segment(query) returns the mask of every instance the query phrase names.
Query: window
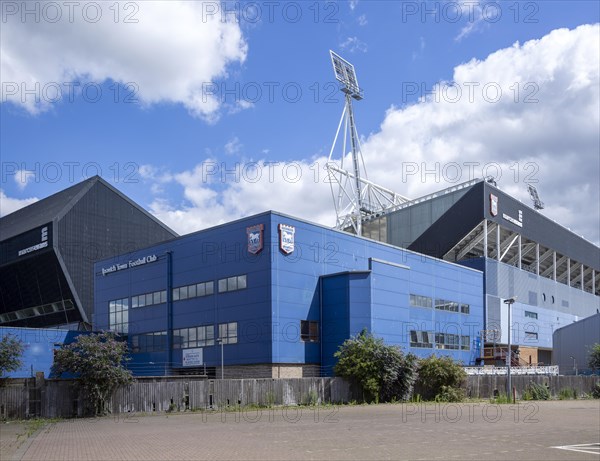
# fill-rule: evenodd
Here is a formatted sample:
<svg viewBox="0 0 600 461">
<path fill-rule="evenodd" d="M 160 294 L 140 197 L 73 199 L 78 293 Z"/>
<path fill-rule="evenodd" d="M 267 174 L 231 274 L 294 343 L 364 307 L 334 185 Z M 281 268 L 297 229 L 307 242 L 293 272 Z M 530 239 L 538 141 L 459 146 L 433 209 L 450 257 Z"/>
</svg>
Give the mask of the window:
<svg viewBox="0 0 600 461">
<path fill-rule="evenodd" d="M 410 295 L 410 305 L 412 306 L 419 307 L 432 308 L 432 299 L 429 297 L 419 295 L 411 294 Z"/>
<path fill-rule="evenodd" d="M 410 330 L 410 347 L 427 348 L 432 348 L 433 346 L 432 342 L 433 338 L 433 333 L 426 331 L 420 331 Z"/>
<path fill-rule="evenodd" d="M 211 346 L 215 344 L 214 337 L 214 325 L 208 325 L 204 326 L 194 327 L 173 330 L 173 349 L 183 349 L 190 348 Z"/>
<path fill-rule="evenodd" d="M 37 316 L 41 316 L 63 311 L 74 310 L 74 304 L 70 299 L 65 300 L 28 308 L 16 311 L 0 314 L 0 324 L 7 323 L 17 320 Z"/>
<path fill-rule="evenodd" d="M 301 334 L 300 336 L 302 341 L 309 342 L 319 342 L 319 326 L 317 321 L 309 321 L 301 320 Z"/>
<path fill-rule="evenodd" d="M 470 305 L 468 304 L 462 304 L 461 303 L 460 308 L 461 313 L 465 314 L 469 314 L 470 312 Z"/>
<path fill-rule="evenodd" d="M 531 318 L 534 319 L 538 319 L 538 314 L 534 312 L 529 311 L 525 311 L 525 317 Z"/>
<path fill-rule="evenodd" d="M 173 301 L 183 300 L 197 297 L 201 297 L 214 294 L 214 284 L 213 280 L 208 282 L 198 283 L 179 287 L 173 289 Z"/>
<path fill-rule="evenodd" d="M 459 304 L 455 302 L 441 299 L 436 299 L 435 302 L 435 308 L 439 310 L 444 310 L 454 312 L 459 312 Z"/>
<path fill-rule="evenodd" d="M 163 291 L 159 291 L 148 293 L 138 295 L 131 298 L 131 307 L 134 308 L 143 307 L 160 304 L 166 302 L 166 290 L 161 290 Z"/>
<path fill-rule="evenodd" d="M 159 332 L 147 333 L 131 336 L 131 344 L 132 352 L 136 353 L 145 352 L 157 352 L 166 350 L 166 331 Z"/>
<path fill-rule="evenodd" d="M 526 330 L 525 335 L 525 341 L 537 341 L 538 339 L 538 333 L 536 332 L 527 332 Z"/>
<path fill-rule="evenodd" d="M 218 280 L 218 287 L 219 293 L 234 291 L 245 289 L 247 285 L 246 275 L 241 275 Z"/>
<path fill-rule="evenodd" d="M 109 329 L 117 333 L 121 333 L 128 334 L 128 318 L 129 300 L 130 299 L 126 298 L 110 301 L 109 302 Z"/>
<path fill-rule="evenodd" d="M 461 350 L 470 350 L 470 337 L 468 336 L 461 336 Z"/>
<path fill-rule="evenodd" d="M 460 336 L 455 334 L 441 333 L 436 333 L 435 337 L 436 345 L 436 349 L 452 349 L 456 350 L 460 349 Z"/>
<path fill-rule="evenodd" d="M 233 344 L 237 343 L 237 322 L 231 322 L 227 323 L 219 324 L 219 339 L 225 344 Z"/>
</svg>

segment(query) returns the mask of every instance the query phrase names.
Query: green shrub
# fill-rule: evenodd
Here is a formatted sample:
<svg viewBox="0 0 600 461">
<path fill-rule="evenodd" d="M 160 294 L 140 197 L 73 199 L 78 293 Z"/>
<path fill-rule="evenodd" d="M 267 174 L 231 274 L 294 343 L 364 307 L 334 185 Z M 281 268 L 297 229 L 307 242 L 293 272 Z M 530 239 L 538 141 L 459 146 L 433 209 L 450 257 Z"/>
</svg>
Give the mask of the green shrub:
<svg viewBox="0 0 600 461">
<path fill-rule="evenodd" d="M 334 355 L 339 360 L 334 368 L 336 375 L 355 381 L 360 387 L 367 402 L 388 402 L 392 400 L 406 400 L 410 395 L 414 378 L 416 358 L 413 354 L 404 355 L 399 347 L 384 344 L 383 339 L 374 337 L 364 329 L 360 334 L 345 341 Z"/>
<path fill-rule="evenodd" d="M 591 396 L 596 399 L 600 399 L 600 382 L 596 382 L 591 392 Z"/>
<path fill-rule="evenodd" d="M 442 386 L 441 390 L 435 397 L 435 402 L 459 402 L 463 401 L 466 397 L 466 391 L 462 388 L 446 386 Z"/>
<path fill-rule="evenodd" d="M 550 400 L 551 397 L 549 389 L 545 386 L 532 382 L 530 382 L 523 394 L 523 400 Z"/>
<path fill-rule="evenodd" d="M 455 402 L 465 399 L 465 387 L 467 375 L 461 364 L 446 356 L 441 357 L 432 355 L 430 357 L 419 360 L 417 368 L 417 379 L 415 383 L 415 392 L 419 392 L 424 400 L 450 401 Z"/>
<path fill-rule="evenodd" d="M 559 400 L 564 400 L 577 399 L 577 393 L 576 389 L 572 388 L 564 388 L 559 391 Z"/>
</svg>

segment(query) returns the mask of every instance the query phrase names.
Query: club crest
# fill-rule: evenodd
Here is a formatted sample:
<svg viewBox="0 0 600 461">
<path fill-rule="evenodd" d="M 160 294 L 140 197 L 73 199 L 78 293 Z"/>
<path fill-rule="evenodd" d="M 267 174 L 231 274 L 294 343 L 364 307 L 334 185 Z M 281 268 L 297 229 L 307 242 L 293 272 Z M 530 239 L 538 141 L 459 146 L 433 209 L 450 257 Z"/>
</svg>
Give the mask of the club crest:
<svg viewBox="0 0 600 461">
<path fill-rule="evenodd" d="M 492 216 L 497 216 L 498 212 L 498 197 L 492 194 L 490 194 L 490 212 Z"/>
<path fill-rule="evenodd" d="M 260 252 L 263 248 L 263 233 L 264 227 L 263 223 L 258 225 L 252 226 L 247 228 L 248 252 L 252 254 L 256 254 Z"/>
<path fill-rule="evenodd" d="M 295 227 L 288 225 L 283 224 L 279 224 L 280 246 L 281 251 L 287 254 L 291 254 L 295 248 Z"/>
</svg>

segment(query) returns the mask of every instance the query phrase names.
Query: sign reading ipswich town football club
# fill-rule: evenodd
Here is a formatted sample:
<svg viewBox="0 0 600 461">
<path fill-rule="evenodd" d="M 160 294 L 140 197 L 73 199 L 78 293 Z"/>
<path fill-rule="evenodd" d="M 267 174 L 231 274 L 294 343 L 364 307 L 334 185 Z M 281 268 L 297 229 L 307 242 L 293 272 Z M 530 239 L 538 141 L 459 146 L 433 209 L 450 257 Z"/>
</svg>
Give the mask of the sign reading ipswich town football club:
<svg viewBox="0 0 600 461">
<path fill-rule="evenodd" d="M 493 194 L 490 194 L 490 212 L 492 216 L 497 216 L 498 212 L 498 197 Z"/>
<path fill-rule="evenodd" d="M 289 225 L 283 224 L 279 224 L 280 244 L 280 250 L 287 254 L 291 254 L 295 248 L 295 241 L 294 237 L 295 233 L 295 227 Z"/>
<path fill-rule="evenodd" d="M 247 228 L 248 248 L 248 252 L 252 254 L 256 254 L 260 252 L 263 248 L 263 233 L 264 227 L 263 223 L 258 225 L 252 226 Z"/>
</svg>

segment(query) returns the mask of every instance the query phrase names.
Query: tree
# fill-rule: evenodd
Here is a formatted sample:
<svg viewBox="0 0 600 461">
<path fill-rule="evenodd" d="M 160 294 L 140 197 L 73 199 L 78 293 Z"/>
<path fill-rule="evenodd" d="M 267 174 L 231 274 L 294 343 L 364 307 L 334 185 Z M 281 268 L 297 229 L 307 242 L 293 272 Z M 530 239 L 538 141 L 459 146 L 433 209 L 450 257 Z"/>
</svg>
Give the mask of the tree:
<svg viewBox="0 0 600 461">
<path fill-rule="evenodd" d="M 367 401 L 378 401 L 403 400 L 409 397 L 413 381 L 414 369 L 416 358 L 413 354 L 404 355 L 399 347 L 395 346 L 385 345 L 383 339 L 377 338 L 363 330 L 360 334 L 345 341 L 334 355 L 339 360 L 334 368 L 336 375 L 350 379 L 355 380 L 362 390 Z"/>
<path fill-rule="evenodd" d="M 454 361 L 451 357 L 430 355 L 430 357 L 419 360 L 417 368 L 417 379 L 415 385 L 415 392 L 418 392 L 426 400 L 449 401 L 459 401 L 465 398 L 464 386 L 467 376 L 461 364 Z"/>
<path fill-rule="evenodd" d="M 590 349 L 589 359 L 588 364 L 591 369 L 595 371 L 600 369 L 600 343 L 595 343 Z"/>
<path fill-rule="evenodd" d="M 25 346 L 22 340 L 11 334 L 5 334 L 0 341 L 0 379 L 5 373 L 18 370 L 22 365 L 22 356 L 25 350 Z"/>
<path fill-rule="evenodd" d="M 106 405 L 113 391 L 121 386 L 129 384 L 133 381 L 131 372 L 123 366 L 130 358 L 126 356 L 128 349 L 126 342 L 120 340 L 111 333 L 104 332 L 93 334 L 80 334 L 73 343 L 64 345 L 56 351 L 54 362 L 54 370 L 59 376 L 65 373 L 71 373 L 77 375 L 85 392 L 92 402 L 97 415 L 106 413 Z"/>
</svg>

